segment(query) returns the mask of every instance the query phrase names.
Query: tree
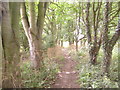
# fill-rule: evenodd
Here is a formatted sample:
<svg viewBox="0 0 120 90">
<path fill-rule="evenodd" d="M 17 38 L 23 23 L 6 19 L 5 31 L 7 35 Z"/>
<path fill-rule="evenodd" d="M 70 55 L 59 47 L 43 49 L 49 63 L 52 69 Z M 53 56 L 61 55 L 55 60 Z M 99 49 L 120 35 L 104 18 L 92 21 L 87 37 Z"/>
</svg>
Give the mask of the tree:
<svg viewBox="0 0 120 90">
<path fill-rule="evenodd" d="M 2 61 L 3 77 L 2 87 L 4 88 L 19 87 L 20 87 L 20 71 L 19 67 L 20 57 L 19 47 L 20 49 L 19 42 L 19 38 L 18 40 L 19 32 L 19 15 L 20 15 L 19 13 L 20 3 L 9 3 L 11 4 L 12 4 L 9 9 L 9 4 L 8 2 L 2 2 L 2 9 L 3 7 L 2 12 L 2 34 L 3 50 L 4 53 L 3 54 L 4 57 Z M 14 46 L 14 50 L 13 48 Z M 17 14 L 14 14 L 15 13 Z"/>
<path fill-rule="evenodd" d="M 79 2 L 79 11 L 78 14 L 79 14 L 79 16 L 78 16 L 78 20 L 77 20 L 77 11 L 76 11 L 76 26 L 77 28 L 76 28 L 77 30 L 76 29 L 75 42 L 76 42 L 76 51 L 78 51 L 78 42 L 80 41 L 78 40 L 78 36 L 80 32 L 79 32 L 79 29 L 80 29 L 80 10 L 81 8 L 80 8 L 80 2 Z M 77 27 L 78 26 L 78 27 Z"/>
<path fill-rule="evenodd" d="M 25 33 L 27 37 L 29 44 L 30 51 L 31 61 L 32 67 L 35 69 L 39 69 L 42 65 L 42 57 L 43 59 L 42 54 L 42 35 L 44 23 L 45 14 L 48 4 L 48 2 L 39 2 L 38 6 L 38 10 L 37 21 L 36 19 L 35 6 L 35 2 L 30 2 L 28 3 L 29 7 L 30 14 L 29 18 L 26 12 L 26 8 L 25 3 L 24 1 L 21 6 L 21 14 L 23 27 L 25 31 Z M 29 19 L 31 21 L 28 21 L 28 17 Z"/>
<path fill-rule="evenodd" d="M 2 38 L 1 29 L 2 17 L 2 3 L 0 1 L 0 87 L 2 87 L 2 51 L 3 53 L 2 46 Z"/>
<path fill-rule="evenodd" d="M 87 2 L 86 11 L 86 33 L 88 44 L 89 49 L 90 63 L 94 65 L 95 65 L 97 61 L 97 57 L 101 44 L 102 35 L 101 33 L 98 39 L 98 33 L 97 32 L 99 31 L 97 31 L 99 27 L 98 28 L 99 22 L 99 17 L 101 5 L 103 3 L 99 2 L 96 3 L 98 3 L 96 9 L 95 8 L 95 3 L 93 3 L 93 25 L 91 24 L 92 22 L 90 22 L 90 5 L 92 5 L 92 4 L 89 3 L 91 2 Z M 93 26 L 93 33 L 94 31 L 93 36 L 92 38 L 92 33 L 91 28 L 92 30 L 91 26 Z"/>
<path fill-rule="evenodd" d="M 104 57 L 103 72 L 103 73 L 107 73 L 108 76 L 110 71 L 109 68 L 110 70 L 110 62 L 112 58 L 112 51 L 116 43 L 119 38 L 120 34 L 120 18 L 119 16 L 118 26 L 114 34 L 111 39 L 110 39 L 108 35 L 109 33 L 109 27 L 108 29 L 109 21 L 109 16 L 110 12 L 109 14 L 110 6 L 110 2 L 106 2 L 105 4 L 104 19 L 104 27 L 103 34 L 104 32 L 103 37 L 103 44 L 102 42 L 103 45 Z M 118 6 L 120 9 L 119 5 L 120 7 L 120 3 L 118 3 Z"/>
</svg>

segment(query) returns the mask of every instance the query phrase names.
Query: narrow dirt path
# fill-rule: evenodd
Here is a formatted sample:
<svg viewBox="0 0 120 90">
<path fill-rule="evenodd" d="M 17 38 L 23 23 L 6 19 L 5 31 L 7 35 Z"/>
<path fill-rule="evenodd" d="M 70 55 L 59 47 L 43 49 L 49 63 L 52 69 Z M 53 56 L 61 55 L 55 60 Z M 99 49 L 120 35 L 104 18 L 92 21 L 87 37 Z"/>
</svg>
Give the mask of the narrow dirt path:
<svg viewBox="0 0 120 90">
<path fill-rule="evenodd" d="M 65 58 L 64 64 L 61 68 L 61 72 L 58 73 L 57 77 L 55 82 L 51 88 L 80 88 L 78 83 L 76 82 L 78 74 L 76 70 L 75 72 L 75 67 L 77 63 L 74 59 L 73 61 L 72 58 L 68 53 L 66 49 L 63 50 Z"/>
</svg>

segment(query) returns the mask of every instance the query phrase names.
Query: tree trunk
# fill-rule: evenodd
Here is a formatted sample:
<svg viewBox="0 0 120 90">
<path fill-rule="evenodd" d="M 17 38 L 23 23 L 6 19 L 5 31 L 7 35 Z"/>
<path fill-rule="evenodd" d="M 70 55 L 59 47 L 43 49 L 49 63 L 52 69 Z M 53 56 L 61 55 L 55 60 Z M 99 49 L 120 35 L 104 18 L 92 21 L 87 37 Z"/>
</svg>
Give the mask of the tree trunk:
<svg viewBox="0 0 120 90">
<path fill-rule="evenodd" d="M 88 43 L 90 46 L 91 44 L 91 37 L 90 24 L 89 19 L 90 21 L 89 17 L 90 17 L 89 11 L 90 7 L 90 2 L 87 3 L 86 14 L 86 32 Z"/>
<path fill-rule="evenodd" d="M 27 50 L 29 50 L 29 46 L 28 39 L 25 34 L 22 40 L 22 44 L 24 48 L 25 52 Z"/>
<path fill-rule="evenodd" d="M 14 88 L 20 87 L 20 73 L 18 64 L 19 64 L 20 59 L 19 55 L 20 57 L 19 48 L 18 34 L 19 26 L 18 28 L 19 24 L 19 3 L 13 3 L 14 7 L 15 8 L 10 9 L 13 10 L 16 14 L 15 16 L 13 12 L 12 11 L 10 16 L 10 14 L 9 3 L 5 2 L 7 3 L 2 3 L 2 5 L 4 9 L 2 12 L 2 38 L 4 54 L 3 64 L 2 68 L 3 66 L 3 80 L 2 87 L 5 88 L 12 88 L 16 87 Z M 13 16 L 14 18 L 14 19 L 12 18 Z M 14 50 L 13 48 L 14 45 Z"/>
<path fill-rule="evenodd" d="M 76 39 L 76 50 L 78 53 L 78 41 Z"/>
<path fill-rule="evenodd" d="M 47 6 L 46 7 L 47 3 L 45 2 L 39 2 L 38 7 L 38 12 L 37 23 L 36 21 L 35 6 L 35 2 L 29 2 L 30 18 L 30 22 L 28 21 L 28 17 L 26 13 L 26 11 L 25 2 L 23 2 L 21 6 L 21 10 L 22 22 L 25 32 L 26 35 L 28 39 L 30 51 L 31 61 L 31 66 L 35 69 L 40 69 L 38 68 L 42 67 L 42 35 L 44 23 L 45 14 Z"/>
<path fill-rule="evenodd" d="M 35 2 L 29 2 L 30 17 L 30 22 L 29 24 L 28 18 L 26 12 L 25 2 L 23 2 L 21 6 L 21 11 L 22 21 L 23 27 L 25 31 L 25 33 L 28 39 L 30 51 L 31 63 L 32 68 L 37 69 L 39 68 L 40 64 L 39 59 L 40 61 L 40 56 L 38 52 L 40 51 L 39 43 L 40 43 L 39 39 L 36 39 L 39 37 L 37 35 L 38 31 L 37 33 L 37 28 L 35 22 L 35 12 L 34 8 L 35 10 L 34 3 Z"/>
<path fill-rule="evenodd" d="M 109 2 L 106 2 L 105 5 L 104 20 L 104 27 L 103 34 L 104 32 L 103 37 L 103 43 L 104 57 L 104 63 L 103 68 L 104 66 L 103 71 L 103 73 L 107 73 L 108 75 L 109 71 L 110 65 L 111 56 L 108 45 L 109 45 L 108 42 L 109 38 L 108 37 L 108 18 L 109 6 Z M 108 56 L 109 56 L 109 57 L 108 58 Z"/>
<path fill-rule="evenodd" d="M 109 70 L 110 68 L 110 64 L 112 57 L 112 51 L 114 46 L 119 38 L 120 34 L 120 15 L 119 18 L 118 25 L 117 30 L 116 30 L 114 35 L 113 35 L 111 39 L 108 38 L 108 26 L 109 22 L 108 24 L 109 16 L 108 18 L 109 14 L 109 2 L 106 2 L 105 5 L 104 20 L 104 27 L 103 34 L 104 32 L 103 37 L 103 47 L 104 55 L 104 59 L 103 63 L 104 61 L 103 68 L 103 74 L 105 74 L 106 73 L 108 77 L 110 72 Z M 118 6 L 120 6 L 119 4 Z"/>
<path fill-rule="evenodd" d="M 68 38 L 69 44 L 70 45 L 74 44 L 74 37 L 70 35 L 69 36 Z M 69 32 L 70 34 L 70 31 Z"/>
<path fill-rule="evenodd" d="M 104 49 L 104 57 L 103 68 L 103 72 L 105 75 L 105 72 L 108 77 L 110 71 L 110 67 L 112 56 L 112 52 L 111 48 L 109 48 L 107 47 L 105 51 Z"/>
<path fill-rule="evenodd" d="M 0 88 L 2 88 L 2 56 L 3 52 L 2 45 L 2 38 L 1 29 L 2 17 L 2 3 L 0 1 Z"/>
<path fill-rule="evenodd" d="M 69 35 L 68 39 L 69 43 L 69 47 L 71 44 L 71 40 Z"/>
<path fill-rule="evenodd" d="M 98 55 L 101 44 L 101 40 L 99 44 L 98 42 L 98 44 L 93 46 L 94 47 L 91 47 L 89 51 L 90 57 L 90 63 L 94 65 L 97 64 L 97 55 Z"/>
<path fill-rule="evenodd" d="M 96 47 L 92 46 L 91 32 L 90 27 L 90 23 L 89 19 L 90 15 L 89 12 L 90 6 L 90 2 L 87 3 L 86 12 L 86 32 L 88 44 L 89 52 L 90 62 L 91 64 L 95 64 L 96 62 L 96 55 L 94 55 L 95 53 L 94 52 L 94 48 Z M 93 58 L 94 58 L 94 59 L 93 60 Z"/>
<path fill-rule="evenodd" d="M 35 3 L 33 2 L 29 2 L 30 17 L 30 23 L 29 34 L 29 38 L 28 42 L 29 40 L 30 52 L 31 60 L 32 64 L 31 62 L 33 68 L 37 69 L 40 68 L 40 63 L 41 57 L 40 53 L 41 55 L 40 50 L 40 45 L 41 47 L 40 43 L 41 43 L 39 39 L 38 34 L 39 33 L 36 26 L 36 21 L 35 17 L 36 19 L 35 15 L 36 17 L 35 12 Z"/>
<path fill-rule="evenodd" d="M 97 36 L 97 32 L 99 21 L 99 15 L 100 11 L 101 3 L 98 2 L 98 5 L 96 11 L 95 10 L 95 4 L 93 1 L 93 23 L 94 37 L 92 41 L 91 31 L 90 28 L 91 30 L 90 26 L 91 28 L 90 22 L 90 18 L 89 20 L 90 14 L 89 10 L 90 8 L 90 2 L 87 3 L 86 14 L 86 29 L 87 33 L 86 31 L 88 44 L 89 49 L 90 63 L 94 65 L 97 63 L 97 57 L 101 44 L 101 39 L 102 35 L 100 35 L 99 42 Z"/>
<path fill-rule="evenodd" d="M 63 47 L 63 39 L 59 41 L 61 42 L 60 46 Z"/>
</svg>

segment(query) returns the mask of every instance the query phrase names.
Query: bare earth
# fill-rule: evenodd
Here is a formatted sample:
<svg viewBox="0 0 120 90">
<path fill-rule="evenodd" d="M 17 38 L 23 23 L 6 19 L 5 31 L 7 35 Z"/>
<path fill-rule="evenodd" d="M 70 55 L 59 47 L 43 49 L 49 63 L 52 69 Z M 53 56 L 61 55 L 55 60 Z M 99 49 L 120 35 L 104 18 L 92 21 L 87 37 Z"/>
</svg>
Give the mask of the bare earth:
<svg viewBox="0 0 120 90">
<path fill-rule="evenodd" d="M 75 67 L 77 63 L 74 59 L 73 61 L 71 57 L 68 53 L 67 50 L 64 49 L 63 52 L 64 52 L 65 60 L 63 66 L 61 68 L 61 72 L 58 72 L 58 74 L 55 82 L 52 86 L 51 88 L 80 88 L 78 83 L 76 82 L 78 74 L 76 70 L 75 72 Z"/>
</svg>

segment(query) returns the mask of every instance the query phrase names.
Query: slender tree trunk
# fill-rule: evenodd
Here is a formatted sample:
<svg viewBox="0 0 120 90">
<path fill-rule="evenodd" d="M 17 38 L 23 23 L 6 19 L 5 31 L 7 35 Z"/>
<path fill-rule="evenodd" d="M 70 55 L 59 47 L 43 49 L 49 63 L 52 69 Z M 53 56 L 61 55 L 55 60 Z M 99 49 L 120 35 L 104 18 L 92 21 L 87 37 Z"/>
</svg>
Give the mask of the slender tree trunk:
<svg viewBox="0 0 120 90">
<path fill-rule="evenodd" d="M 88 43 L 90 46 L 91 42 L 91 37 L 90 24 L 89 18 L 90 16 L 89 12 L 90 6 L 90 2 L 87 3 L 86 14 L 86 25 L 87 37 Z"/>
<path fill-rule="evenodd" d="M 107 46 L 110 45 L 108 43 L 108 39 L 109 41 L 108 36 L 108 16 L 109 12 L 108 14 L 109 10 L 109 2 L 106 2 L 105 5 L 104 19 L 104 29 L 103 34 L 104 32 L 103 37 L 103 43 L 104 57 L 104 63 L 103 68 L 104 66 L 103 71 L 105 73 L 109 73 L 110 64 L 111 56 L 109 51 L 107 51 L 111 48 Z M 108 56 L 109 56 L 109 57 L 108 58 Z"/>
<path fill-rule="evenodd" d="M 48 4 L 50 3 L 46 2 L 39 2 L 38 9 L 38 13 L 37 24 L 37 28 L 38 32 L 37 37 L 39 37 L 39 45 L 40 49 L 39 53 L 40 57 L 40 64 L 41 64 L 43 59 L 42 54 L 42 35 L 44 24 L 45 17 L 47 8 L 48 8 Z M 41 65 L 41 67 L 42 67 L 42 66 Z"/>
<path fill-rule="evenodd" d="M 63 40 L 60 40 L 61 44 L 60 46 L 63 47 Z"/>
<path fill-rule="evenodd" d="M 69 45 L 71 45 L 72 44 L 70 35 L 69 37 Z"/>
<path fill-rule="evenodd" d="M 89 47 L 89 56 L 90 56 L 90 63 L 93 64 L 95 63 L 95 60 L 94 61 L 92 60 L 93 59 L 93 55 L 94 55 L 94 48 L 92 47 L 91 30 L 90 30 L 90 21 L 89 21 L 90 14 L 89 13 L 90 13 L 89 10 L 90 9 L 90 2 L 87 3 L 87 7 L 86 7 L 86 34 L 87 34 L 88 47 Z M 94 59 L 95 59 L 95 58 Z"/>
<path fill-rule="evenodd" d="M 78 41 L 76 41 L 76 50 L 78 53 Z"/>
<path fill-rule="evenodd" d="M 41 57 L 40 53 L 41 55 L 40 50 L 40 41 L 38 36 L 36 35 L 39 33 L 36 26 L 36 21 L 35 17 L 36 19 L 35 15 L 36 17 L 35 12 L 35 3 L 34 2 L 30 2 L 29 4 L 30 16 L 30 24 L 29 33 L 30 31 L 29 36 L 30 38 L 29 39 L 30 53 L 32 63 L 32 67 L 34 67 L 36 69 L 40 68 L 40 64 L 41 65 L 40 63 Z"/>
<path fill-rule="evenodd" d="M 2 5 L 4 9 L 2 12 L 2 38 L 4 54 L 3 64 L 2 68 L 3 66 L 3 80 L 2 87 L 5 88 L 12 88 L 16 87 L 14 88 L 20 87 L 20 76 L 19 65 L 18 67 L 20 59 L 19 54 L 20 54 L 19 49 L 18 33 L 19 27 L 19 3 L 13 3 L 14 6 L 15 7 L 10 9 L 13 10 L 16 14 L 15 16 L 13 12 L 12 11 L 10 16 L 10 14 L 9 3 L 5 2 L 7 3 L 2 3 Z M 14 18 L 14 19 L 12 18 L 13 16 Z M 13 48 L 14 46 L 14 50 Z"/>
<path fill-rule="evenodd" d="M 102 35 L 100 35 L 99 42 L 97 36 L 97 32 L 99 21 L 99 15 L 100 11 L 101 3 L 98 2 L 97 11 L 95 11 L 95 3 L 93 3 L 93 23 L 94 37 L 92 41 L 90 26 L 91 26 L 90 23 L 90 18 L 89 20 L 90 14 L 89 10 L 90 8 L 90 2 L 87 3 L 86 14 L 86 29 L 87 33 L 86 31 L 88 44 L 89 49 L 90 63 L 94 65 L 97 63 L 97 57 L 101 44 L 101 39 Z M 96 17 L 97 15 L 97 19 Z"/>
<path fill-rule="evenodd" d="M 76 50 L 78 53 L 78 45 L 79 41 L 78 38 L 80 31 L 79 33 L 80 28 L 80 18 L 81 14 L 80 9 L 81 11 L 80 5 L 80 1 L 79 3 L 79 14 L 78 18 L 79 20 L 77 20 L 77 11 L 76 14 L 76 22 L 78 22 L 78 23 L 77 27 L 78 26 L 77 30 L 76 43 Z"/>
<path fill-rule="evenodd" d="M 74 37 L 70 35 L 69 36 L 68 38 L 69 44 L 70 45 L 74 44 Z M 70 31 L 69 32 L 70 34 Z"/>
</svg>

